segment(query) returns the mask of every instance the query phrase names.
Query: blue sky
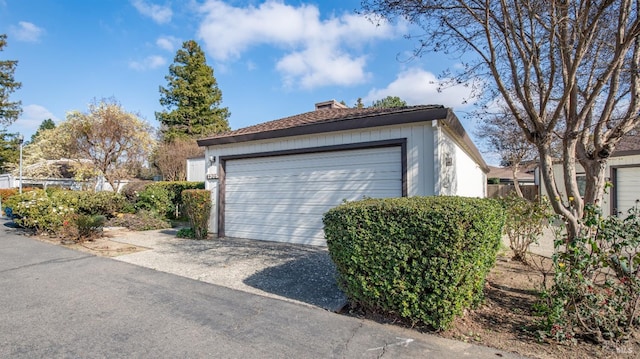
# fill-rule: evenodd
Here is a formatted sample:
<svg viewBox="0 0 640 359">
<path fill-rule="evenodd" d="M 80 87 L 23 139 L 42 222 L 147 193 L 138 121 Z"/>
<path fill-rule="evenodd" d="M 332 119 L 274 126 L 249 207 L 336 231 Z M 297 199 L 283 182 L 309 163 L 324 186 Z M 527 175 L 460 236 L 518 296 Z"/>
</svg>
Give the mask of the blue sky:
<svg viewBox="0 0 640 359">
<path fill-rule="evenodd" d="M 64 120 L 67 112 L 74 110 L 85 111 L 92 99 L 115 97 L 127 111 L 137 113 L 154 127 L 158 126 L 154 113 L 162 110 L 159 101 L 159 86 L 166 86 L 165 77 L 177 51 L 185 40 L 195 39 L 204 51 L 223 95 L 223 104 L 231 111 L 230 126 L 235 129 L 313 110 L 315 103 L 335 99 L 352 107 L 360 96 L 366 105 L 389 95 L 401 97 L 410 104 L 441 104 L 453 108 L 473 139 L 474 121 L 465 117 L 472 107 L 464 102 L 470 90 L 462 85 L 439 92 L 437 75 L 447 68 L 456 67 L 456 60 L 441 54 L 431 54 L 415 59 L 410 58 L 417 41 L 404 38 L 413 30 L 404 23 L 375 25 L 355 13 L 361 0 L 316 1 L 128 0 L 93 1 L 83 0 L 0 0 L 0 32 L 8 35 L 8 45 L 0 54 L 0 59 L 19 60 L 15 76 L 23 85 L 10 99 L 22 101 L 23 114 L 8 130 L 30 136 L 44 119 Z"/>
</svg>

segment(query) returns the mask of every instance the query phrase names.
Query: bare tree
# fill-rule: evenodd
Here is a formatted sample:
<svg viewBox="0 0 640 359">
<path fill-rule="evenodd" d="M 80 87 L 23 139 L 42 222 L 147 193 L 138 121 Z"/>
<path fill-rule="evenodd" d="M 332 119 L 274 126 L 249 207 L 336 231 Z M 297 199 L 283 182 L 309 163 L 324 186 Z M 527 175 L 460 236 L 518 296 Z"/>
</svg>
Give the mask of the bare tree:
<svg viewBox="0 0 640 359">
<path fill-rule="evenodd" d="M 364 0 L 363 9 L 375 19 L 401 17 L 423 29 L 416 54 L 428 50 L 460 55 L 464 69 L 453 76 L 456 82 L 476 81 L 481 86 L 481 100 L 492 101 L 498 98 L 509 108 L 526 139 L 535 145 L 539 153 L 542 177 L 555 212 L 565 218 L 569 241 L 578 234 L 585 203 L 599 204 L 604 192 L 606 163 L 621 138 L 639 123 L 640 97 L 640 6 L 637 0 L 505 0 Z M 558 133 L 562 142 L 563 176 L 570 204 L 561 200 L 553 171 L 551 149 L 554 132 Z M 576 178 L 577 162 L 586 170 L 586 189 L 583 199 L 580 195 Z"/>
<path fill-rule="evenodd" d="M 536 157 L 536 148 L 532 143 L 524 139 L 520 128 L 509 111 L 506 109 L 501 113 L 489 116 L 485 121 L 481 123 L 477 131 L 477 135 L 485 141 L 489 149 L 499 155 L 501 160 L 501 165 L 511 169 L 514 186 L 516 192 L 519 197 L 523 197 L 522 191 L 519 184 L 518 175 L 522 163 L 528 161 L 533 161 Z"/>
<path fill-rule="evenodd" d="M 177 138 L 170 142 L 165 142 L 159 145 L 154 155 L 154 164 L 158 169 L 165 180 L 172 181 L 182 181 L 186 180 L 186 163 L 188 158 L 200 156 L 204 154 L 204 149 L 199 147 L 194 139 L 183 139 Z"/>
</svg>

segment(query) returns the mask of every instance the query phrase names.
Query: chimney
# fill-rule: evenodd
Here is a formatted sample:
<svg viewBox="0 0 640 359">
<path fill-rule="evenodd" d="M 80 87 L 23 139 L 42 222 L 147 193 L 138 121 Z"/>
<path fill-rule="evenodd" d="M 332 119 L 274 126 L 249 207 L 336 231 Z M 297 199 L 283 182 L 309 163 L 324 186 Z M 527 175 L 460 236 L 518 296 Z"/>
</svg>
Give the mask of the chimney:
<svg viewBox="0 0 640 359">
<path fill-rule="evenodd" d="M 315 104 L 315 108 L 317 112 L 317 110 L 330 109 L 344 109 L 348 108 L 348 107 L 340 103 L 335 100 L 329 100 L 331 101 L 320 102 Z"/>
</svg>

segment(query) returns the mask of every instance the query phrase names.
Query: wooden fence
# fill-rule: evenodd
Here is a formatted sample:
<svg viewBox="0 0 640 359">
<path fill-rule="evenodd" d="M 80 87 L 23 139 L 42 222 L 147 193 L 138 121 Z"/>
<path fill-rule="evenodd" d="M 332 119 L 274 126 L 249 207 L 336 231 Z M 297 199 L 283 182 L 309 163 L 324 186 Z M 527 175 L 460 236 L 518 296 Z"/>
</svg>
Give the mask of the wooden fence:
<svg viewBox="0 0 640 359">
<path fill-rule="evenodd" d="M 506 196 L 510 193 L 515 191 L 515 186 L 510 184 L 487 184 L 487 197 L 492 198 L 502 197 Z M 537 185 L 521 185 L 520 187 L 524 196 L 522 197 L 532 200 L 536 200 L 539 194 Z"/>
</svg>

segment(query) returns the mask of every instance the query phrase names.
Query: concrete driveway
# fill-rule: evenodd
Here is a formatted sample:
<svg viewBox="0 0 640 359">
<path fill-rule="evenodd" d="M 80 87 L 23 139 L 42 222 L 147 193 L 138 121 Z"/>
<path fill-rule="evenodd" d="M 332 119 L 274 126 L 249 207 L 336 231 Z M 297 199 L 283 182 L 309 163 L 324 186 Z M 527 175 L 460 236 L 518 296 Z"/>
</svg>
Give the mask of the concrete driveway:
<svg viewBox="0 0 640 359">
<path fill-rule="evenodd" d="M 202 241 L 176 238 L 176 229 L 138 232 L 124 231 L 118 230 L 106 231 L 111 240 L 149 248 L 151 250 L 113 257 L 117 260 L 201 281 L 247 292 L 318 307 L 337 312 L 346 304 L 346 297 L 336 284 L 336 270 L 326 248 L 320 247 L 241 239 L 218 239 Z"/>
<path fill-rule="evenodd" d="M 20 235 L 0 221 L 0 357 L 7 358 L 149 358 L 424 358 L 515 358 L 519 356 L 489 348 L 448 340 L 406 329 L 336 314 L 322 309 L 244 292 L 102 257 L 97 257 L 39 241 Z"/>
</svg>

